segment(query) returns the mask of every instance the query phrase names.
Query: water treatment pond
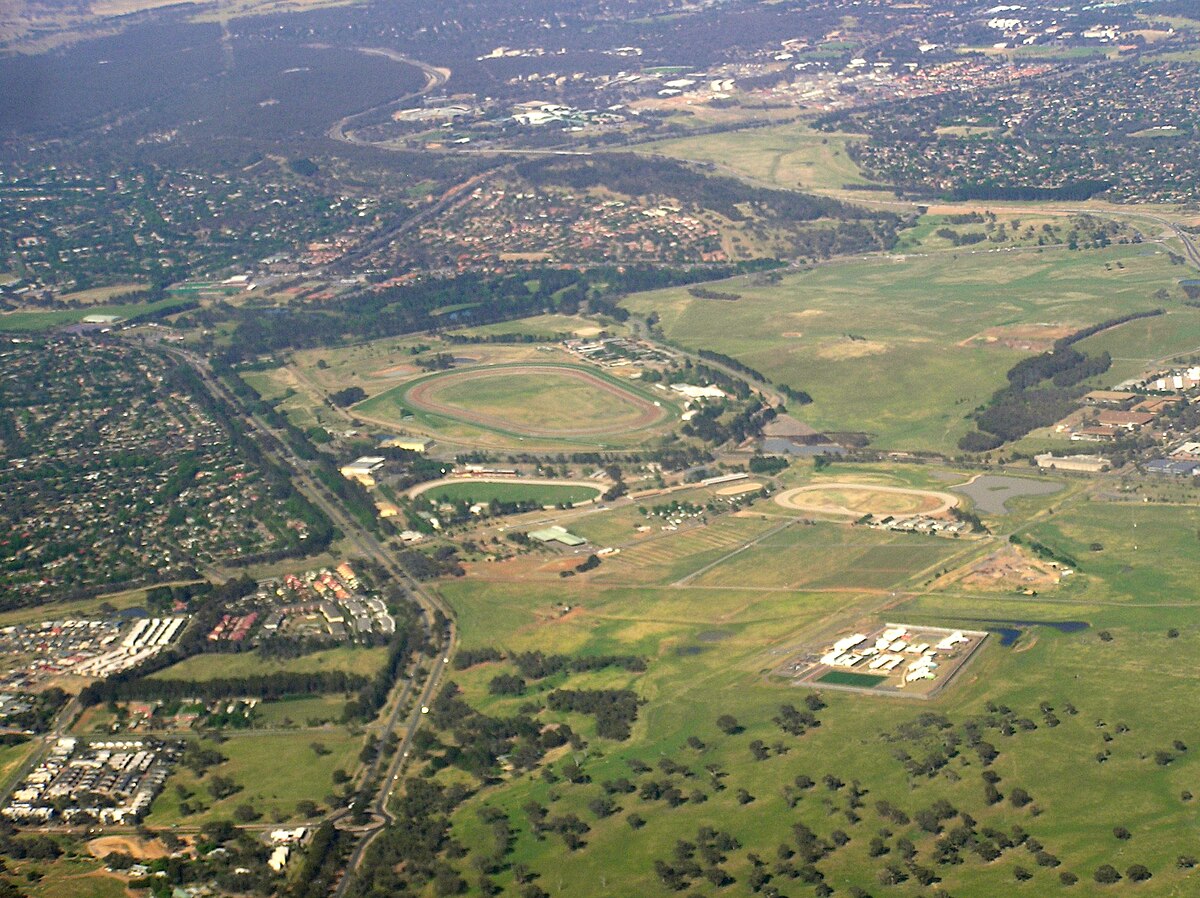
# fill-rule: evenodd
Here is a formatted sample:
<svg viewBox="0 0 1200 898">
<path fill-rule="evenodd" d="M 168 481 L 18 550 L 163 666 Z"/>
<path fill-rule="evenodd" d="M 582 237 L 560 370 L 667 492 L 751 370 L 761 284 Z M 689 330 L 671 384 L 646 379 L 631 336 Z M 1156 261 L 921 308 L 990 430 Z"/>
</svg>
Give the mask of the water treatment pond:
<svg viewBox="0 0 1200 898">
<path fill-rule="evenodd" d="M 980 476 L 971 482 L 951 489 L 970 498 L 979 510 L 985 513 L 1002 514 L 1008 511 L 1007 503 L 1012 499 L 1033 496 L 1051 495 L 1062 490 L 1064 486 L 1061 482 L 1009 476 L 988 474 Z"/>
</svg>

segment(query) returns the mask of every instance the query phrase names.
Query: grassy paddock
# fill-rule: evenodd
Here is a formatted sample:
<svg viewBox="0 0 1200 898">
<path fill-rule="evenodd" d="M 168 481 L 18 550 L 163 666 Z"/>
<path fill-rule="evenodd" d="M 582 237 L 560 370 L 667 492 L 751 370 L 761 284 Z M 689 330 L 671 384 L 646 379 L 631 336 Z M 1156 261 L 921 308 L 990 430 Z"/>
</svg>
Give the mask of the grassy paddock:
<svg viewBox="0 0 1200 898">
<path fill-rule="evenodd" d="M 665 336 L 688 347 L 713 349 L 731 355 L 778 381 L 811 393 L 814 403 L 794 411 L 820 429 L 866 431 L 878 446 L 954 452 L 958 438 L 970 428 L 965 416 L 1006 382 L 1003 374 L 1027 352 L 973 342 L 983 330 L 1001 325 L 1052 323 L 1075 328 L 1134 311 L 1157 307 L 1152 295 L 1157 287 L 1174 288 L 1178 273 L 1162 253 L 1144 245 L 1075 252 L 1059 250 L 941 254 L 904 260 L 831 264 L 783 278 L 778 284 L 742 277 L 715 286 L 741 295 L 739 302 L 715 304 L 691 297 L 685 289 L 672 289 L 631 296 L 624 304 L 637 314 L 659 313 Z M 1189 310 L 1177 312 L 1181 324 L 1193 316 Z"/>
<path fill-rule="evenodd" d="M 304 673 L 337 670 L 368 676 L 375 674 L 385 663 L 387 650 L 383 647 L 373 648 L 340 647 L 318 651 L 292 659 L 265 659 L 256 652 L 246 652 L 235 654 L 213 653 L 196 655 L 152 675 L 156 679 L 204 681 L 229 677 L 253 677 L 285 672 Z"/>
<path fill-rule="evenodd" d="M 822 189 L 839 189 L 847 185 L 859 185 L 868 183 L 846 152 L 846 146 L 856 135 L 816 133 L 804 124 L 790 124 L 744 131 L 728 132 L 654 142 L 638 147 L 639 151 L 716 164 L 731 169 L 744 176 L 769 185 L 791 188 Z"/>
<path fill-rule="evenodd" d="M 330 727 L 324 730 L 289 733 L 241 731 L 218 745 L 207 744 L 221 752 L 228 760 L 208 770 L 204 777 L 198 778 L 188 769 L 181 767 L 174 772 L 152 807 L 146 823 L 151 826 L 164 826 L 177 823 L 200 824 L 210 820 L 231 819 L 233 808 L 248 802 L 261 813 L 265 822 L 294 819 L 296 802 L 307 799 L 321 804 L 334 787 L 332 775 L 335 768 L 353 772 L 363 739 L 340 727 Z M 213 774 L 229 778 L 243 788 L 235 794 L 216 802 L 205 785 Z M 188 803 L 204 808 L 197 813 L 184 815 L 179 808 L 182 800 L 176 785 L 193 794 Z M 319 754 L 311 745 L 315 742 L 322 744 L 323 752 Z"/>
</svg>

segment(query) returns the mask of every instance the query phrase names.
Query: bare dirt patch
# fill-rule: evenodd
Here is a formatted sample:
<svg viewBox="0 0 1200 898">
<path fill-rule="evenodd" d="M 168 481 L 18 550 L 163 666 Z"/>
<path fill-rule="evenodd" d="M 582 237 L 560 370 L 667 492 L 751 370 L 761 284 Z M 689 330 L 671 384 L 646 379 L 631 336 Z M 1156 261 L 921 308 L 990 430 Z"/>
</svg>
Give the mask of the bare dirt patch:
<svg viewBox="0 0 1200 898">
<path fill-rule="evenodd" d="M 816 355 L 820 358 L 833 361 L 861 358 L 885 353 L 890 348 L 888 344 L 882 342 L 867 340 L 853 340 L 847 339 L 823 344 L 817 350 Z"/>
<path fill-rule="evenodd" d="M 163 843 L 157 839 L 145 839 L 138 837 L 113 835 L 97 838 L 87 843 L 87 848 L 92 855 L 98 858 L 102 858 L 112 853 L 117 852 L 125 853 L 138 860 L 147 860 L 167 857 L 169 853 Z"/>
<path fill-rule="evenodd" d="M 782 332 L 781 336 L 785 338 L 803 338 L 803 332 L 793 331 Z"/>
<path fill-rule="evenodd" d="M 964 347 L 976 345 L 988 346 L 1034 352 L 1044 352 L 1053 348 L 1055 341 L 1074 332 L 1075 328 L 1070 325 L 1048 324 L 1027 324 L 1003 326 L 989 328 L 962 341 L 958 345 Z"/>
<path fill-rule="evenodd" d="M 716 493 L 719 496 L 732 496 L 760 490 L 763 487 L 761 483 L 754 482 L 750 483 L 744 483 L 736 484 L 718 489 Z"/>
<path fill-rule="evenodd" d="M 806 319 L 820 316 L 825 314 L 825 310 L 815 309 L 807 309 L 801 311 L 789 313 L 790 317 L 800 319 Z"/>
<path fill-rule="evenodd" d="M 1006 546 L 978 562 L 964 573 L 960 580 L 962 586 L 976 589 L 1009 591 L 1016 590 L 1039 590 L 1052 587 L 1058 583 L 1060 574 L 1047 565 L 1026 557 L 1014 546 Z"/>
</svg>

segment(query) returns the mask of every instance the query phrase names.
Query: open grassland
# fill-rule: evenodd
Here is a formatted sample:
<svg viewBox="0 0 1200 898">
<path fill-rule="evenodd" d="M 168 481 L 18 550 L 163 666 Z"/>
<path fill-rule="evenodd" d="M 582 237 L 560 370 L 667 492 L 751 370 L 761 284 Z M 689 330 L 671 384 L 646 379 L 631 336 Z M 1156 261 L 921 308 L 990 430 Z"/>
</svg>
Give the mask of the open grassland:
<svg viewBox="0 0 1200 898">
<path fill-rule="evenodd" d="M 559 485 L 540 483 L 462 481 L 438 486 L 422 493 L 431 499 L 452 502 L 468 501 L 486 504 L 492 501 L 507 503 L 522 502 L 535 502 L 543 506 L 548 506 L 586 502 L 597 497 L 601 492 L 600 488 L 580 485 Z"/>
<path fill-rule="evenodd" d="M 357 404 L 355 414 L 385 424 L 405 422 L 429 432 L 461 440 L 473 434 L 511 445 L 528 440 L 541 443 L 600 446 L 636 444 L 660 429 L 678 413 L 676 404 L 664 396 L 660 398 L 627 381 L 622 381 L 595 368 L 562 364 L 516 365 L 476 367 L 432 374 L 399 386 Z"/>
<path fill-rule="evenodd" d="M 75 302 L 86 304 L 102 304 L 125 294 L 146 292 L 147 288 L 144 284 L 135 283 L 131 282 L 104 287 L 97 287 L 62 295 L 61 300 L 68 303 Z"/>
<path fill-rule="evenodd" d="M 653 529 L 636 541 L 625 546 L 619 555 L 608 558 L 595 576 L 602 582 L 614 581 L 624 583 L 638 582 L 668 584 L 693 574 L 704 567 L 717 562 L 778 526 L 779 521 L 769 521 L 760 517 L 727 516 L 717 518 L 705 526 L 685 525 L 678 531 L 662 531 L 656 519 L 650 519 Z"/>
<path fill-rule="evenodd" d="M 1167 310 L 1167 315 L 1137 320 L 1088 338 L 1076 345 L 1081 352 L 1096 353 L 1108 351 L 1114 359 L 1113 367 L 1106 376 L 1107 381 L 1116 383 L 1142 374 L 1159 363 L 1169 364 L 1176 356 L 1181 361 L 1200 352 L 1200 309 L 1181 306 L 1175 303 L 1161 303 Z"/>
<path fill-rule="evenodd" d="M 153 674 L 154 678 L 162 679 L 203 681 L 225 678 L 262 676 L 282 672 L 302 673 L 341 670 L 370 677 L 381 668 L 386 659 L 386 648 L 339 647 L 314 652 L 294 658 L 284 659 L 264 658 L 256 652 L 245 652 L 236 654 L 214 653 L 196 655 Z"/>
<path fill-rule="evenodd" d="M 61 898 L 66 895 L 72 898 L 127 898 L 131 893 L 125 888 L 125 879 L 104 871 L 102 861 L 93 858 L 65 855 L 51 862 L 37 860 L 7 861 L 7 869 L 21 879 L 21 893 L 33 898 Z"/>
<path fill-rule="evenodd" d="M 692 586 L 819 590 L 850 592 L 878 592 L 894 587 L 920 572 L 931 571 L 956 554 L 973 548 L 969 543 L 931 536 L 887 532 L 839 524 L 795 524 L 768 536 L 760 542 L 702 573 L 690 582 Z"/>
<path fill-rule="evenodd" d="M 962 212 L 944 213 L 930 213 L 921 216 L 915 227 L 902 232 L 894 252 L 923 252 L 933 250 L 952 250 L 956 247 L 951 239 L 937 232 L 948 228 L 963 237 L 971 235 L 988 238 L 967 248 L 977 251 L 1018 246 L 1038 246 L 1038 239 L 1048 239 L 1042 227 L 1047 224 L 1065 231 L 1070 229 L 1068 216 L 999 210 L 988 210 L 994 212 L 996 219 L 991 228 L 985 222 L 969 223 L 956 222 L 951 219 Z M 1017 222 L 1016 230 L 1012 225 Z"/>
<path fill-rule="evenodd" d="M 165 789 L 153 803 L 147 825 L 201 824 L 210 820 L 231 819 L 234 808 L 247 802 L 261 813 L 265 822 L 295 819 L 297 802 L 310 799 L 321 805 L 334 788 L 333 771 L 337 769 L 353 772 L 363 739 L 341 727 L 329 727 L 319 731 L 308 730 L 293 733 L 240 731 L 217 745 L 207 740 L 203 744 L 220 752 L 227 760 L 209 769 L 202 778 L 182 766 L 168 779 Z M 213 775 L 230 779 L 242 788 L 231 796 L 216 801 L 207 787 Z M 199 811 L 183 815 L 180 804 L 185 801 Z M 191 796 L 184 800 L 178 786 Z M 322 748 L 318 753 L 312 744 L 319 743 Z"/>
<path fill-rule="evenodd" d="M 639 147 L 638 151 L 715 164 L 764 184 L 786 188 L 833 189 L 868 183 L 846 152 L 846 144 L 854 139 L 855 135 L 819 133 L 802 124 L 791 124 L 734 132 L 728 132 L 654 142 Z"/>
<path fill-rule="evenodd" d="M 637 653 L 650 659 L 645 674 L 608 670 L 586 675 L 559 674 L 531 685 L 524 698 L 489 695 L 491 677 L 516 670 L 509 661 L 482 664 L 452 675 L 472 704 L 500 717 L 556 688 L 633 688 L 644 701 L 629 741 L 597 739 L 589 716 L 543 711 L 541 720 L 568 722 L 589 740 L 588 748 L 570 754 L 587 776 L 580 783 L 549 782 L 537 772 L 513 775 L 480 790 L 454 816 L 454 837 L 483 854 L 492 850 L 491 824 L 475 813 L 484 805 L 503 811 L 514 831 L 513 847 L 494 880 L 504 888 L 514 887 L 511 864 L 525 864 L 551 894 L 675 894 L 655 872 L 655 861 L 676 864 L 675 846 L 707 825 L 732 834 L 739 846 L 725 850 L 718 866 L 736 881 L 719 893 L 748 894 L 755 853 L 781 894 L 809 894 L 812 890 L 780 867 L 779 844 L 797 847 L 792 825 L 802 822 L 831 846 L 815 865 L 835 894 L 922 895 L 937 887 L 961 898 L 1069 893 L 1168 896 L 1191 894 L 1195 874 L 1175 861 L 1193 852 L 1194 788 L 1200 769 L 1200 721 L 1178 710 L 1200 701 L 1200 601 L 1187 586 L 1200 580 L 1196 507 L 1067 503 L 1032 534 L 1085 555 L 1092 540 L 1105 545 L 1083 561 L 1084 590 L 1066 584 L 1043 599 L 997 595 L 902 593 L 895 599 L 807 583 L 799 590 L 754 589 L 747 572 L 729 589 L 498 583 L 459 580 L 441 587 L 459 617 L 464 649 L 493 646 L 509 653 L 534 649 L 578 655 Z M 1090 627 L 1072 634 L 1032 625 L 1010 649 L 993 638 L 952 687 L 928 702 L 908 702 L 828 691 L 818 727 L 799 737 L 786 734 L 772 721 L 785 701 L 800 707 L 807 692 L 773 684 L 764 673 L 799 648 L 883 619 L 974 628 L 1007 621 L 1085 621 Z M 799 580 L 814 559 L 846 557 L 846 570 L 862 566 L 840 540 L 862 538 L 856 527 L 790 527 L 762 542 L 758 569 L 772 563 Z M 988 862 L 967 847 L 958 863 L 938 863 L 936 840 L 962 824 L 963 817 L 942 820 L 938 836 L 919 827 L 916 814 L 940 800 L 974 820 L 975 842 L 989 826 L 1008 835 L 1019 826 L 1036 844 L 1009 848 Z M 687 797 L 677 808 L 638 794 L 614 794 L 617 813 L 602 817 L 588 804 L 604 794 L 603 782 L 625 777 L 636 785 L 669 778 Z M 581 846 L 570 850 L 555 833 L 534 837 L 524 807 L 531 801 L 546 807 L 552 818 L 575 814 L 589 826 Z M 1153 876 L 1145 883 L 1098 887 L 1091 874 L 1107 862 L 1125 876 L 1131 865 L 1144 864 Z M 964 738 L 969 722 L 998 754 L 989 765 Z M 686 771 L 635 773 L 628 760 L 678 763 Z M 787 791 L 799 774 L 816 781 L 789 805 Z M 894 567 L 918 578 L 926 559 L 912 555 Z M 733 714 L 742 730 L 727 735 L 715 723 L 719 714 Z M 999 801 L 985 798 L 983 772 L 995 773 Z M 909 758 L 938 767 L 928 774 L 905 769 Z M 712 895 L 708 881 L 697 875 L 689 889 Z M 893 863 L 906 882 L 882 885 Z M 1059 881 L 1063 871 L 1082 879 L 1072 890 Z M 565 617 L 545 613 L 564 601 L 573 607 Z M 906 864 L 904 839 L 911 841 L 917 868 Z M 881 800 L 902 810 L 903 818 L 886 817 Z M 750 745 L 762 741 L 766 758 L 755 761 Z M 636 831 L 626 821 L 631 813 L 646 820 Z M 940 880 L 922 887 L 918 869 Z M 903 546 L 911 536 L 873 547 Z"/>
<path fill-rule="evenodd" d="M 12 745 L 6 745 L 0 746 L 0 789 L 6 787 L 28 757 L 39 745 L 36 739 Z"/>
<path fill-rule="evenodd" d="M 1032 538 L 1077 560 L 1080 571 L 1071 577 L 1067 596 L 1076 600 L 1189 606 L 1200 602 L 1195 585 L 1200 582 L 1200 508 L 1193 506 L 1158 506 L 1150 504 L 1089 502 L 1075 506 L 1027 531 Z"/>
<path fill-rule="evenodd" d="M 1179 273 L 1160 252 L 1147 246 L 1122 246 L 1094 252 L 1055 250 L 943 255 L 839 263 L 784 277 L 779 283 L 747 277 L 716 284 L 715 289 L 740 294 L 740 301 L 716 304 L 695 298 L 680 288 L 631 296 L 624 304 L 636 314 L 659 313 L 665 336 L 688 347 L 713 349 L 732 356 L 778 381 L 811 393 L 815 403 L 794 411 L 818 429 L 868 432 L 879 447 L 954 451 L 958 438 L 970 428 L 965 416 L 1006 382 L 1003 374 L 1026 353 L 1000 345 L 980 345 L 972 339 L 985 330 L 1002 325 L 1052 323 L 1074 329 L 1126 313 L 1160 306 L 1152 294 L 1159 288 L 1174 288 Z M 1188 321 L 1194 310 L 1174 308 L 1172 317 Z"/>
</svg>

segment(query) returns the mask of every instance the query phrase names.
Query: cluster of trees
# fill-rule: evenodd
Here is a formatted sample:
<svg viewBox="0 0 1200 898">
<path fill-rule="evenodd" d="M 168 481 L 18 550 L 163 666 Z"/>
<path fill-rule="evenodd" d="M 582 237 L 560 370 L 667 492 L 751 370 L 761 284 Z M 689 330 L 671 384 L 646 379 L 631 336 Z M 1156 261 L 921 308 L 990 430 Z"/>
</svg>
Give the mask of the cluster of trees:
<svg viewBox="0 0 1200 898">
<path fill-rule="evenodd" d="M 415 549 L 405 549 L 396 554 L 397 560 L 408 574 L 418 580 L 424 581 L 446 576 L 463 576 L 465 572 L 454 546 L 444 545 L 427 552 Z"/>
<path fill-rule="evenodd" d="M 1042 558 L 1078 570 L 1079 564 L 1076 558 L 1067 552 L 1052 547 L 1030 536 L 1022 536 L 1018 534 L 1012 534 L 1008 540 L 1013 544 L 1026 546 Z"/>
<path fill-rule="evenodd" d="M 333 404 L 340 407 L 347 407 L 361 401 L 366 398 L 366 393 L 360 386 L 351 386 L 334 392 L 329 395 L 329 401 Z"/>
<path fill-rule="evenodd" d="M 429 718 L 434 727 L 452 737 L 452 741 L 444 743 L 429 730 L 421 730 L 413 744 L 419 756 L 429 758 L 431 770 L 455 766 L 470 773 L 486 783 L 496 778 L 500 758 L 505 756 L 516 769 L 528 770 L 535 768 L 547 751 L 569 742 L 582 746 L 582 741 L 568 726 L 546 728 L 528 712 L 536 709 L 526 709 L 510 717 L 494 717 L 480 713 L 463 700 L 457 684 L 450 682 L 430 707 Z"/>
<path fill-rule="evenodd" d="M 769 475 L 774 475 L 787 468 L 789 463 L 786 458 L 775 456 L 766 456 L 756 455 L 750 459 L 748 467 L 751 473 Z"/>
<path fill-rule="evenodd" d="M 593 715 L 596 720 L 597 736 L 622 741 L 629 738 L 631 727 L 637 718 L 639 699 L 632 690 L 556 690 L 547 696 L 547 708 L 556 711 L 569 711 Z"/>
<path fill-rule="evenodd" d="M 405 781 L 393 808 L 397 822 L 389 826 L 373 841 L 347 891 L 348 898 L 374 898 L 378 896 L 405 896 L 426 894 L 431 884 L 436 895 L 454 895 L 465 891 L 466 884 L 447 860 L 449 856 L 462 857 L 467 849 L 450 837 L 449 815 L 470 793 L 460 785 L 445 787 L 428 778 L 412 777 Z M 311 895 L 327 894 L 328 887 Z"/>
<path fill-rule="evenodd" d="M 599 655 L 574 657 L 555 654 L 547 655 L 539 651 L 514 654 L 511 659 L 522 675 L 530 679 L 541 679 L 565 671 L 574 673 L 600 670 L 610 667 L 616 667 L 632 672 L 644 672 L 647 668 L 646 660 L 643 656 L 629 655 Z"/>
<path fill-rule="evenodd" d="M 976 410 L 973 416 L 978 429 L 962 436 L 958 448 L 973 452 L 989 451 L 1004 443 L 1018 439 L 1036 428 L 1047 426 L 1062 418 L 1078 407 L 1078 398 L 1083 393 L 1082 382 L 1107 371 L 1111 365 L 1111 355 L 1106 351 L 1090 357 L 1071 347 L 1085 338 L 1132 320 L 1164 314 L 1162 308 L 1118 317 L 1084 328 L 1055 342 L 1054 349 L 1020 361 L 1007 372 L 1008 386 L 996 392 L 985 407 Z"/>
<path fill-rule="evenodd" d="M 858 220 L 872 218 L 896 221 L 897 217 L 888 213 L 874 213 L 836 201 L 797 192 L 753 187 L 736 178 L 701 173 L 684 163 L 667 158 L 639 156 L 633 165 L 627 155 L 597 154 L 584 160 L 552 158 L 537 159 L 517 165 L 518 175 L 536 186 L 554 185 L 579 190 L 601 187 L 631 196 L 669 196 L 686 205 L 713 210 L 732 221 L 743 222 L 751 218 L 744 209 L 751 208 L 754 216 L 799 221 L 814 221 L 820 219 Z"/>
</svg>

